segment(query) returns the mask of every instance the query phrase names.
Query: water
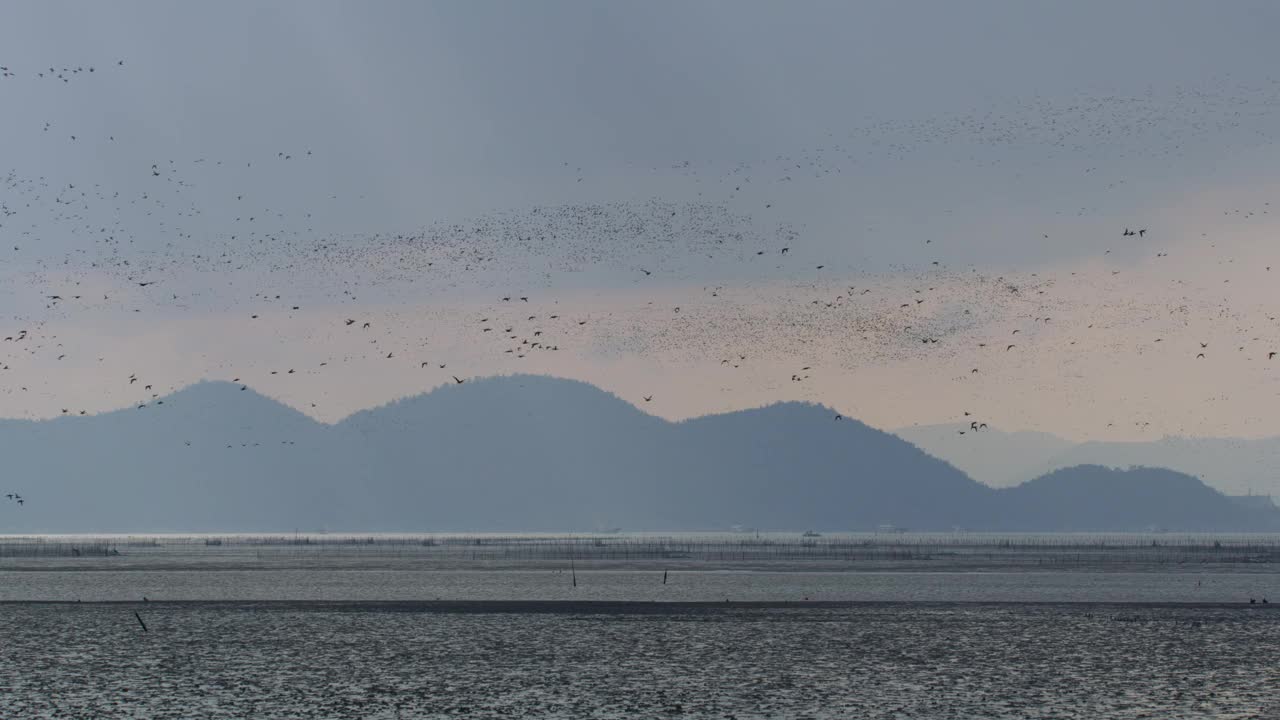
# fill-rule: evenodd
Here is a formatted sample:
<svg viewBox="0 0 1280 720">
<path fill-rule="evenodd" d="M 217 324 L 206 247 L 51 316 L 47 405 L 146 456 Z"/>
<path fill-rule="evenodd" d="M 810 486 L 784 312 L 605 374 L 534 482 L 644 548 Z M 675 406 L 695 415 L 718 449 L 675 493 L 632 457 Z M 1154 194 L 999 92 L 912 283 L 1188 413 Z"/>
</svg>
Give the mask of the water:
<svg viewBox="0 0 1280 720">
<path fill-rule="evenodd" d="M 1221 603 L 1246 602 L 1250 597 L 1280 600 L 1280 575 L 1272 573 L 1073 572 L 845 572 L 679 571 L 669 573 L 667 584 L 662 583 L 663 571 L 579 570 L 574 588 L 569 570 L 429 570 L 274 569 L 270 570 L 40 570 L 0 571 L 0 601 L 134 601 L 145 596 L 152 600 L 302 600 L 325 601 L 434 600 L 769 601 L 823 600 L 828 601 Z"/>
<path fill-rule="evenodd" d="M 366 606 L 85 604 L 75 605 L 7 605 L 1 613 L 0 715 L 17 718 L 533 718 L 1098 718 L 1276 718 L 1279 675 L 1270 651 L 1280 643 L 1280 613 L 1259 606 L 1186 608 L 1006 605 L 873 605 L 839 609 L 702 610 L 665 613 L 468 613 L 396 611 Z M 142 613 L 149 629 L 142 633 L 133 611 Z"/>
<path fill-rule="evenodd" d="M 311 544 L 299 539 L 226 538 L 221 546 L 190 538 L 69 538 L 0 542 L 0 718 L 338 718 L 534 717 L 571 718 L 1280 718 L 1280 674 L 1269 651 L 1280 643 L 1280 605 L 1248 603 L 1248 598 L 1280 599 L 1275 538 L 1192 538 L 1153 546 L 1148 538 L 1039 537 L 1029 541 L 950 539 L 803 544 L 793 539 L 748 546 L 720 538 L 541 540 L 422 543 L 422 539 L 381 536 L 366 541 Z"/>
</svg>

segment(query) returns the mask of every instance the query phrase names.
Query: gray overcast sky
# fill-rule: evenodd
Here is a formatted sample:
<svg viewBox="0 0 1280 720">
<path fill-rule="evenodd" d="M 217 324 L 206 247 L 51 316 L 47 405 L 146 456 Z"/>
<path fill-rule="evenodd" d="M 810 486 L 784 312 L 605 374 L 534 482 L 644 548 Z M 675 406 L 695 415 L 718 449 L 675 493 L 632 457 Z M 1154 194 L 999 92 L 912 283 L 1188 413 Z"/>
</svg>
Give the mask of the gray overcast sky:
<svg viewBox="0 0 1280 720">
<path fill-rule="evenodd" d="M 423 326 L 382 341 L 405 348 L 415 338 L 480 374 L 529 370 L 586 378 L 625 394 L 688 376 L 681 401 L 650 410 L 675 417 L 795 396 L 822 400 L 881 424 L 947 420 L 962 403 L 1039 388 L 1047 395 L 1035 403 L 1000 400 L 1001 424 L 1092 437 L 1115 415 L 1160 416 L 1159 432 L 1280 434 L 1260 407 L 1275 394 L 1269 371 L 1218 366 L 1174 399 L 1159 385 L 1186 374 L 1182 364 L 1158 365 L 1134 337 L 1205 328 L 1251 339 L 1254 359 L 1276 335 L 1259 310 L 1277 297 L 1267 278 L 1236 274 L 1266 263 L 1276 150 L 1279 5 L 1270 2 L 496 3 L 13 3 L 0 27 L 0 62 L 14 74 L 0 82 L 0 171 L 6 172 L 0 300 L 14 328 L 39 322 L 42 347 L 12 352 L 0 414 L 47 415 L 68 404 L 99 410 L 135 400 L 102 379 L 145 363 L 167 390 L 204 377 L 247 376 L 264 392 L 305 408 L 329 377 L 282 387 L 266 368 L 301 357 L 361 358 L 316 413 L 335 416 L 446 380 L 414 374 L 416 362 L 367 382 L 369 352 L 321 328 L 358 312 L 422 318 Z M 565 342 L 565 355 L 524 365 L 478 357 L 465 329 L 503 287 L 597 319 L 600 332 Z M 370 240 L 461 224 L 486 238 L 497 222 L 527 241 L 521 255 L 487 239 L 488 259 L 455 254 L 425 269 L 426 250 Z M 977 363 L 973 346 L 1051 313 L 1068 329 L 1026 340 L 1024 364 L 991 368 L 993 387 L 954 382 Z M 230 339 L 257 294 L 284 290 L 318 314 L 306 318 L 262 317 L 274 344 Z M 898 295 L 846 322 L 783 312 L 861 285 Z M 534 206 L 576 207 L 611 203 L 615 232 L 547 226 L 529 214 Z M 690 226 L 746 239 L 732 263 L 687 241 Z M 990 297 L 1005 274 L 1019 283 L 1054 282 L 1038 304 Z M 762 363 L 730 382 L 716 375 L 724 355 L 742 345 L 759 349 Z M 891 315 L 918 291 L 944 293 L 943 310 L 916 320 Z M 92 287 L 115 299 L 80 311 L 46 299 L 71 287 Z M 925 356 L 905 347 L 924 326 L 956 344 Z M 800 357 L 828 370 L 804 388 L 785 381 Z M 163 280 L 164 298 L 131 288 L 145 269 Z M 751 262 L 753 249 L 793 246 L 788 261 Z M 652 243 L 669 205 L 684 229 Z M 1194 407 L 1219 394 L 1234 398 L 1208 419 Z M 1111 335 L 1084 337 L 1083 330 L 1102 312 Z M 1130 242 L 1119 230 L 1149 225 L 1152 236 Z M 683 325 L 671 325 L 669 305 L 684 307 Z M 1116 386 L 1136 393 L 1116 408 Z M 903 380 L 924 373 L 945 386 Z M 61 68 L 91 67 L 60 82 Z M 646 287 L 638 268 L 657 269 Z M 723 286 L 713 302 L 701 288 Z"/>
</svg>

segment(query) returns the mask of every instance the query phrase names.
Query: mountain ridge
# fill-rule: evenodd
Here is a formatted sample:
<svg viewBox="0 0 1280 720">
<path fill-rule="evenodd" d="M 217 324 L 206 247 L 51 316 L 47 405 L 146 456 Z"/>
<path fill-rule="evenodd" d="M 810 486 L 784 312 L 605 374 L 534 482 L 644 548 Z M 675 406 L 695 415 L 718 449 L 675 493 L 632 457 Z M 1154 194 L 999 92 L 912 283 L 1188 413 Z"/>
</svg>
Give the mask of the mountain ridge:
<svg viewBox="0 0 1280 720">
<path fill-rule="evenodd" d="M 786 529 L 855 530 L 890 524 L 917 529 L 1132 529 L 1177 523 L 1188 528 L 1249 529 L 1280 527 L 1272 518 L 1243 510 L 1197 479 L 1166 470 L 1115 471 L 1092 468 L 1048 482 L 1094 482 L 1095 490 L 1121 497 L 1126 484 L 1135 486 L 1118 513 L 1079 504 L 1070 518 L 1044 507 L 1044 484 L 1017 491 L 992 489 L 899 437 L 812 403 L 790 402 L 679 421 L 667 421 L 586 382 L 517 374 L 450 385 L 353 414 L 334 424 L 322 423 L 287 405 L 229 383 L 203 382 L 137 408 L 97 415 L 37 421 L 0 420 L 0 455 L 8 459 L 5 481 L 29 501 L 23 508 L 0 508 L 0 528 L 29 531 L 440 530 L 585 530 L 614 527 L 660 530 L 727 529 L 734 525 Z M 1137 498 L 1168 489 L 1168 502 Z M 1185 513 L 1188 497 L 1197 510 Z"/>
<path fill-rule="evenodd" d="M 1047 433 L 1024 431 L 1010 432 L 994 427 L 976 434 L 958 435 L 957 430 L 968 428 L 963 423 L 899 428 L 893 432 L 929 453 L 947 460 L 975 478 L 994 487 L 1005 487 L 1066 467 L 1084 464 L 1095 464 L 1109 467 L 1158 466 L 1194 475 L 1221 491 L 1236 495 L 1255 493 L 1270 494 L 1280 489 L 1271 469 L 1280 465 L 1280 437 L 1242 438 L 1204 438 L 1181 436 L 1168 436 L 1148 441 L 1072 441 Z"/>
</svg>

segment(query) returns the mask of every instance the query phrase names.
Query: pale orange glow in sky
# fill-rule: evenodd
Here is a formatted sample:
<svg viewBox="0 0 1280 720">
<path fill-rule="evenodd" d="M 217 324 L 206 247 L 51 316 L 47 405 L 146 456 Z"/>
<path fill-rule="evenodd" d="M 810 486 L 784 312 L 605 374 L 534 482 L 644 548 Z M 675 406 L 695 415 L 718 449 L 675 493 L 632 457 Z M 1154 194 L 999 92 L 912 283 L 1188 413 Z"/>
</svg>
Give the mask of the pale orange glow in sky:
<svg viewBox="0 0 1280 720">
<path fill-rule="evenodd" d="M 1255 437 L 1278 434 L 1280 253 L 1273 209 L 1280 210 L 1280 87 L 1269 75 L 1280 61 L 1267 33 L 1280 19 L 1277 5 L 935 3 L 928 13 L 891 3 L 807 9 L 759 4 L 644 3 L 624 5 L 510 4 L 503 13 L 467 4 L 346 4 L 222 2 L 215 7 L 131 3 L 70 13 L 56 4 L 22 4 L 0 31 L 6 66 L 0 145 L 0 338 L 0 413 L 30 419 L 127 407 L 205 379 L 236 380 L 325 421 L 454 381 L 495 374 L 536 373 L 583 379 L 671 420 L 793 399 L 818 402 L 882 428 L 960 421 L 966 411 L 1003 430 L 1044 430 L 1072 439 L 1152 439 L 1166 434 Z"/>
</svg>

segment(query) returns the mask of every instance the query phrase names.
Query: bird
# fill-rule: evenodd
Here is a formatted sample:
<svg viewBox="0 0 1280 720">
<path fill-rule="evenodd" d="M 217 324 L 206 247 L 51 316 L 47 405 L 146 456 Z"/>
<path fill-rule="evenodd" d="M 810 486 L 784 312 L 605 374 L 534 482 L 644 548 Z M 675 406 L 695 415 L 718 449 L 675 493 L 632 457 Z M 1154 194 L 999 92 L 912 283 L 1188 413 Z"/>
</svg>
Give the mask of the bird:
<svg viewBox="0 0 1280 720">
<path fill-rule="evenodd" d="M 650 395 L 648 396 L 644 396 L 644 401 L 646 402 L 650 402 L 654 396 Z"/>
<path fill-rule="evenodd" d="M 456 384 L 463 384 L 465 381 L 461 379 L 456 376 L 452 376 L 455 381 Z"/>
<path fill-rule="evenodd" d="M 1017 346 L 1013 344 L 1009 344 L 1006 348 L 1006 351 L 1008 351 Z"/>
<path fill-rule="evenodd" d="M 1274 358 L 1277 354 L 1277 352 L 1273 351 L 1272 351 L 1268 353 L 1268 358 L 1269 360 Z"/>
</svg>

